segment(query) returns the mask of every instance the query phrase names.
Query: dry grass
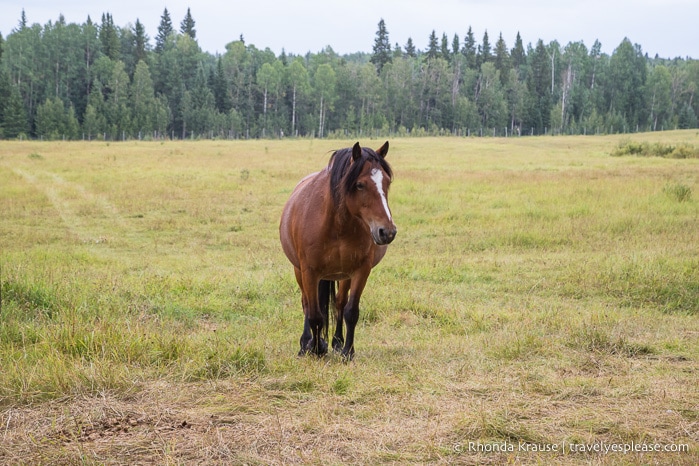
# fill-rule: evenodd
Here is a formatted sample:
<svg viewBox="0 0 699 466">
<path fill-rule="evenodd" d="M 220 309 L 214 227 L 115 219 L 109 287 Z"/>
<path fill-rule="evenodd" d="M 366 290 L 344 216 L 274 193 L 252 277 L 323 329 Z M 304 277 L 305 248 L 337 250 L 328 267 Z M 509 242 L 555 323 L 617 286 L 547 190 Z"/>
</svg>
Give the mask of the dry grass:
<svg viewBox="0 0 699 466">
<path fill-rule="evenodd" d="M 389 157 L 397 175 L 389 200 L 400 231 L 386 258 L 369 279 L 357 334 L 357 358 L 349 365 L 332 355 L 321 360 L 294 357 L 301 328 L 300 297 L 276 236 L 280 208 L 298 179 L 326 163 L 329 151 L 354 141 L 285 141 L 122 143 L 0 143 L 0 258 L 2 293 L 0 340 L 0 464 L 550 464 L 697 464 L 699 460 L 699 252 L 697 252 L 699 161 L 609 156 L 622 139 L 614 137 L 547 137 L 514 139 L 392 139 Z M 689 452 L 574 453 L 569 446 L 633 445 L 688 445 Z M 694 131 L 632 136 L 638 142 L 698 145 Z M 678 185 L 694 195 L 676 196 Z M 559 452 L 532 450 L 556 446 Z"/>
</svg>

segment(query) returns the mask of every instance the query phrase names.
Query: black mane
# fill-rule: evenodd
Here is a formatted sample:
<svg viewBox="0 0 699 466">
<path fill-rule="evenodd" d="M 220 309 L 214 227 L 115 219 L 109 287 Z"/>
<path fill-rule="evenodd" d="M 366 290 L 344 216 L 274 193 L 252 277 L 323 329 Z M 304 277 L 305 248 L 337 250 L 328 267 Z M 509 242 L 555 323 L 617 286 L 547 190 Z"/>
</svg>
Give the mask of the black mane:
<svg viewBox="0 0 699 466">
<path fill-rule="evenodd" d="M 355 163 L 352 163 L 353 153 L 353 147 L 336 150 L 331 156 L 328 165 L 328 169 L 330 173 L 330 187 L 333 197 L 336 206 L 340 206 L 342 198 L 357 189 L 355 185 L 366 161 L 379 166 L 384 170 L 392 181 L 393 177 L 392 169 L 385 159 L 381 157 L 373 150 L 369 148 L 362 147 L 361 156 Z"/>
</svg>

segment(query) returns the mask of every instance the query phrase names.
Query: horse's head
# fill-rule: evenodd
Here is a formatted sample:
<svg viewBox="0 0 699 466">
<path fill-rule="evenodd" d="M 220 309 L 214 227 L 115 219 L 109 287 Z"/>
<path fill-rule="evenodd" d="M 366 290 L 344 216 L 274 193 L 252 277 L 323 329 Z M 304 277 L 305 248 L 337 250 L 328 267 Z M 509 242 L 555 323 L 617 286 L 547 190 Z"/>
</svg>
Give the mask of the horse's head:
<svg viewBox="0 0 699 466">
<path fill-rule="evenodd" d="M 361 148 L 358 141 L 351 150 L 351 160 L 348 156 L 349 166 L 343 178 L 343 184 L 345 206 L 349 214 L 364 221 L 369 228 L 373 241 L 379 245 L 386 245 L 392 242 L 397 232 L 388 203 L 388 192 L 392 179 L 392 171 L 385 159 L 389 146 L 388 142 L 375 151 L 367 148 Z"/>
</svg>

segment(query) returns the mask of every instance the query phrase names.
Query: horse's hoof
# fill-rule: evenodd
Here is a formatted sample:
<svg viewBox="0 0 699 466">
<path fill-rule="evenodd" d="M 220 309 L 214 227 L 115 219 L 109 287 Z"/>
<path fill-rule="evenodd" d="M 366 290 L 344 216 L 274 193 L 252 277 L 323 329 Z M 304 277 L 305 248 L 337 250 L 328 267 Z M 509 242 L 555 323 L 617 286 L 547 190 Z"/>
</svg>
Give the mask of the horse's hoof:
<svg viewBox="0 0 699 466">
<path fill-rule="evenodd" d="M 318 346 L 319 346 L 317 350 L 318 350 L 316 354 L 320 357 L 325 355 L 328 351 L 328 345 L 326 341 L 322 339 L 321 339 Z"/>
<path fill-rule="evenodd" d="M 304 357 L 308 355 L 314 355 L 318 357 L 321 357 L 327 354 L 328 350 L 328 344 L 324 339 L 320 339 L 319 344 L 317 349 L 314 340 L 312 340 L 307 343 L 306 346 L 301 348 L 298 354 L 298 357 Z"/>
<path fill-rule="evenodd" d="M 333 345 L 333 350 L 338 353 L 342 351 L 344 345 L 344 341 L 343 340 L 336 337 L 333 337 L 333 342 L 332 347 Z"/>
<path fill-rule="evenodd" d="M 354 357 L 354 351 L 352 350 L 347 352 L 343 351 L 341 353 L 341 357 L 343 362 L 347 363 L 352 361 Z"/>
</svg>

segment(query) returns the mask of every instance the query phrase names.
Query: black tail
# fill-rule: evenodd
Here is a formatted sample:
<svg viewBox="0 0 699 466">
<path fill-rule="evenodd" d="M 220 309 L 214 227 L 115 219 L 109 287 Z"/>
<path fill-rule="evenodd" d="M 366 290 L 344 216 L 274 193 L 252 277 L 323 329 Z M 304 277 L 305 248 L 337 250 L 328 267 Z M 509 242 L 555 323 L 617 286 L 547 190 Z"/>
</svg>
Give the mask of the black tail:
<svg viewBox="0 0 699 466">
<path fill-rule="evenodd" d="M 326 341 L 328 341 L 328 334 L 330 307 L 335 300 L 336 293 L 335 288 L 335 282 L 327 280 L 320 280 L 318 287 L 318 301 L 323 318 L 323 325 L 322 334 Z"/>
</svg>

